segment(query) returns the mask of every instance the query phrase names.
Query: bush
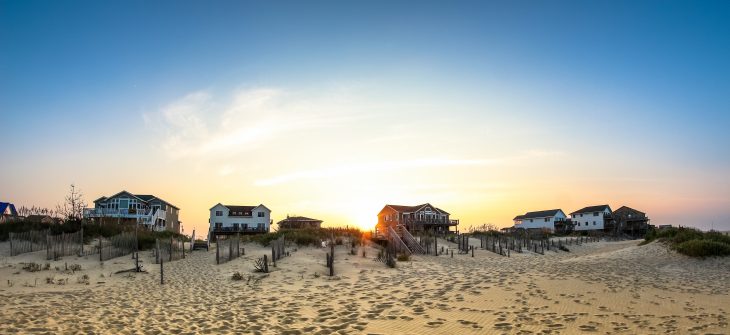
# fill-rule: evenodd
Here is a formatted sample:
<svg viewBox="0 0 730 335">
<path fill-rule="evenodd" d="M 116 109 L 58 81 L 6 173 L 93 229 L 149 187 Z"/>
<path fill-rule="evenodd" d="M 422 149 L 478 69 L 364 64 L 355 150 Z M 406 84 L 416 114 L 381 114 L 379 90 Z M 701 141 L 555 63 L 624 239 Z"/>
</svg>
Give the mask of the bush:
<svg viewBox="0 0 730 335">
<path fill-rule="evenodd" d="M 403 253 L 402 253 L 397 256 L 397 261 L 403 262 L 404 261 L 409 261 L 410 259 L 410 255 Z"/>
<path fill-rule="evenodd" d="M 243 275 L 239 272 L 234 272 L 232 276 L 232 280 L 236 281 L 240 281 L 244 279 Z"/>
<path fill-rule="evenodd" d="M 695 239 L 683 242 L 676 245 L 675 248 L 680 253 L 693 257 L 722 256 L 730 255 L 730 244 L 723 243 L 707 239 Z"/>
<path fill-rule="evenodd" d="M 655 240 L 662 241 L 678 252 L 693 257 L 722 256 L 730 255 L 730 237 L 717 232 L 709 232 L 705 233 L 695 228 L 689 228 L 680 227 L 658 230 L 651 229 L 645 237 L 645 241 L 639 245 L 643 245 Z"/>
</svg>

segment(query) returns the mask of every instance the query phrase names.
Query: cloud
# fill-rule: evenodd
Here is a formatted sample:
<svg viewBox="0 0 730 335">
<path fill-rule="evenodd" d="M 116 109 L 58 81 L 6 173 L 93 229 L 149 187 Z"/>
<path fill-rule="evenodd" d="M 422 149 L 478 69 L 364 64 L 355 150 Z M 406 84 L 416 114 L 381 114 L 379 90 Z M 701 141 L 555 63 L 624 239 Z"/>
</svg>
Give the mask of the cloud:
<svg viewBox="0 0 730 335">
<path fill-rule="evenodd" d="M 525 154 L 516 156 L 499 158 L 483 159 L 464 159 L 434 158 L 403 160 L 392 161 L 370 162 L 332 166 L 313 170 L 299 171 L 268 178 L 258 180 L 253 183 L 257 186 L 269 186 L 303 180 L 322 179 L 327 178 L 375 173 L 396 171 L 410 169 L 438 167 L 473 166 L 488 166 L 501 165 L 526 159 L 536 157 L 545 157 L 549 156 L 562 155 L 560 152 L 530 151 Z"/>
<path fill-rule="evenodd" d="M 175 158 L 208 156 L 221 153 L 230 154 L 246 150 L 288 132 L 307 129 L 339 126 L 365 118 L 365 114 L 345 113 L 341 107 L 348 104 L 348 95 L 341 92 L 333 92 L 325 91 L 315 95 L 304 96 L 274 88 L 257 88 L 236 91 L 226 103 L 220 103 L 221 99 L 215 99 L 213 95 L 206 91 L 193 92 L 164 106 L 158 112 L 142 115 L 147 127 L 162 136 L 162 147 L 169 156 Z"/>
</svg>

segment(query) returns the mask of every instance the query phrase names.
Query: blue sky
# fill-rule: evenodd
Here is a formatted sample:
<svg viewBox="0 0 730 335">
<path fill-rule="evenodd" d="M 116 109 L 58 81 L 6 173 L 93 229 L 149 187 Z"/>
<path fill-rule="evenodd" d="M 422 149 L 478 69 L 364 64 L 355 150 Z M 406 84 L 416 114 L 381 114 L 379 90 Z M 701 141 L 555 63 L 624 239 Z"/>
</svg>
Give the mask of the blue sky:
<svg viewBox="0 0 730 335">
<path fill-rule="evenodd" d="M 204 92 L 196 114 L 208 128 L 242 91 L 271 99 L 258 88 L 282 92 L 291 110 L 279 118 L 289 118 L 307 106 L 333 111 L 327 117 L 368 120 L 340 125 L 354 130 L 344 134 L 299 127 L 276 136 L 308 139 L 314 147 L 334 149 L 332 142 L 347 143 L 372 160 L 384 159 L 378 148 L 360 144 L 375 127 L 389 147 L 433 145 L 448 159 L 489 159 L 531 152 L 559 152 L 570 163 L 566 173 L 556 165 L 508 176 L 489 172 L 489 181 L 517 185 L 524 180 L 559 180 L 567 187 L 610 188 L 605 193 L 592 191 L 583 200 L 570 190 L 558 197 L 546 192 L 524 204 L 495 202 L 466 217 L 508 225 L 512 212 L 534 206 L 577 206 L 583 202 L 619 202 L 628 196 L 622 190 L 631 188 L 637 202 L 655 212 L 676 209 L 661 220 L 676 224 L 692 220 L 730 222 L 730 63 L 730 2 L 617 1 L 381 2 L 111 2 L 1 1 L 0 6 L 0 110 L 6 127 L 0 135 L 14 161 L 5 167 L 18 177 L 1 177 L 0 186 L 19 202 L 51 206 L 71 180 L 93 193 L 115 193 L 125 182 L 110 183 L 102 177 L 91 178 L 98 165 L 116 175 L 140 174 L 144 169 L 124 158 L 100 154 L 109 150 L 155 166 L 184 167 L 175 180 L 185 180 L 195 164 L 180 157 L 159 158 L 169 152 L 151 144 L 173 139 L 158 137 L 172 129 L 149 126 L 152 119 L 194 92 Z M 446 125 L 448 135 L 428 136 L 413 134 L 401 139 L 387 139 L 415 119 L 440 120 L 421 125 L 422 130 Z M 238 171 L 237 183 L 247 187 L 255 184 L 252 167 L 238 161 L 221 163 Z M 139 193 L 154 193 L 170 183 L 147 176 Z M 273 152 L 254 152 L 260 157 L 277 157 L 293 154 L 283 146 Z M 206 206 L 187 210 L 193 221 L 204 220 Z M 534 194 L 529 185 L 510 187 L 517 194 Z M 429 197 L 404 190 L 403 201 Z M 653 180 L 640 191 L 629 182 Z M 598 154 L 608 158 L 586 163 L 587 156 Z M 451 171 L 431 171 L 431 180 Z M 48 195 L 37 195 L 45 186 L 55 190 Z M 289 175 L 297 171 L 277 171 L 273 175 Z M 241 196 L 239 201 L 256 201 L 255 197 Z M 342 150 L 341 159 L 355 161 Z M 194 136 L 183 143 L 205 140 Z M 216 166 L 198 166 L 203 172 Z M 284 201 L 281 207 L 298 206 Z"/>
</svg>

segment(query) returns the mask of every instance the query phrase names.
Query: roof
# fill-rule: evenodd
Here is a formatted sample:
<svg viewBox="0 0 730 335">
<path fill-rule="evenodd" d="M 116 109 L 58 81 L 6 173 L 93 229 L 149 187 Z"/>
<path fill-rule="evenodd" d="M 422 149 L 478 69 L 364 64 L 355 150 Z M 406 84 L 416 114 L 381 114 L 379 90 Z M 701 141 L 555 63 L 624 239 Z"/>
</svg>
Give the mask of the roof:
<svg viewBox="0 0 730 335">
<path fill-rule="evenodd" d="M 596 212 L 600 212 L 606 210 L 604 209 L 608 209 L 610 212 L 610 207 L 607 205 L 599 205 L 595 206 L 592 206 L 586 207 L 574 212 L 570 213 L 571 214 L 583 213 Z"/>
<path fill-rule="evenodd" d="M 624 209 L 632 211 L 646 215 L 646 213 L 639 211 L 635 209 L 631 208 L 627 206 L 621 206 L 621 207 L 614 211 L 615 212 L 622 211 L 620 210 Z"/>
<path fill-rule="evenodd" d="M 9 207 L 10 213 L 10 215 L 15 216 L 19 215 L 18 214 L 15 207 L 13 203 L 0 202 L 0 215 L 1 215 L 5 214 L 5 212 Z"/>
<path fill-rule="evenodd" d="M 30 221 L 39 221 L 46 218 L 53 219 L 48 215 L 28 215 L 25 219 L 25 220 Z"/>
<path fill-rule="evenodd" d="M 527 213 L 521 218 L 526 219 L 531 219 L 538 218 L 551 217 L 556 216 L 558 213 L 563 211 L 560 209 L 550 209 L 552 210 L 548 210 L 529 212 Z"/>
<path fill-rule="evenodd" d="M 107 198 L 108 197 L 102 197 L 94 201 L 95 203 L 101 201 L 102 201 L 113 198 L 123 193 L 129 194 L 130 195 L 144 202 L 148 202 L 153 200 L 156 199 L 174 208 L 179 210 L 180 209 L 176 206 L 156 196 L 152 195 L 142 195 L 132 194 L 132 193 L 125 190 L 122 190 L 122 191 L 115 194 Z"/>
<path fill-rule="evenodd" d="M 153 195 L 140 195 L 136 194 L 135 196 L 146 202 L 151 200 L 155 198 L 157 198 Z"/>
<path fill-rule="evenodd" d="M 389 207 L 400 213 L 405 212 L 415 212 L 422 208 L 426 206 L 429 206 L 435 210 L 442 213 L 443 214 L 451 214 L 447 212 L 430 204 L 431 203 L 425 203 L 420 205 L 412 206 L 394 205 L 386 204 L 385 207 Z"/>
<path fill-rule="evenodd" d="M 513 220 L 521 220 L 525 218 L 525 215 L 520 215 L 516 216 Z"/>
</svg>

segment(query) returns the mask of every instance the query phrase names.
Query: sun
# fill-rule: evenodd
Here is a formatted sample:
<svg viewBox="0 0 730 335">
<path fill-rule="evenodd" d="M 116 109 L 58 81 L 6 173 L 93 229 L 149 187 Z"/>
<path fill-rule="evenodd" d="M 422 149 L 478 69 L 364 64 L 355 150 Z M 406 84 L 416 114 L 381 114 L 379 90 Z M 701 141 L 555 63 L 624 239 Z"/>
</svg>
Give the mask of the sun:
<svg viewBox="0 0 730 335">
<path fill-rule="evenodd" d="M 362 214 L 355 215 L 351 217 L 350 221 L 357 226 L 360 230 L 367 231 L 373 230 L 377 222 L 377 216 L 372 213 L 364 213 Z"/>
</svg>

